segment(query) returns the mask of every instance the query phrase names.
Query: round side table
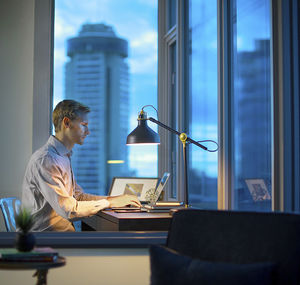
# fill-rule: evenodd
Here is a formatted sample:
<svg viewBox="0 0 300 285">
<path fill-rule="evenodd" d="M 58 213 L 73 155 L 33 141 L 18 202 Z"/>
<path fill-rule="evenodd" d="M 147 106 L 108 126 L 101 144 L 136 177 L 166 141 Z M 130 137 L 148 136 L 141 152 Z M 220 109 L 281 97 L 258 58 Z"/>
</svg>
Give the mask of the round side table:
<svg viewBox="0 0 300 285">
<path fill-rule="evenodd" d="M 59 257 L 54 261 L 35 262 L 27 261 L 1 261 L 1 258 L 0 261 L 0 269 L 7 270 L 32 270 L 36 269 L 37 270 L 33 276 L 37 276 L 37 281 L 36 285 L 46 285 L 47 283 L 47 277 L 48 269 L 60 267 L 65 265 L 66 261 L 64 257 Z"/>
</svg>

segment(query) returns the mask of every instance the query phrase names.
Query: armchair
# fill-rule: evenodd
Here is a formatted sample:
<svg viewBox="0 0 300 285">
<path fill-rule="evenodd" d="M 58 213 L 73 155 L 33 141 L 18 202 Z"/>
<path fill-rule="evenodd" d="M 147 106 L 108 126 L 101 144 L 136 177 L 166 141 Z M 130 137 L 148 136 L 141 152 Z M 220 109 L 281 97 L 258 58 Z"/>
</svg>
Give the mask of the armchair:
<svg viewBox="0 0 300 285">
<path fill-rule="evenodd" d="M 162 278 L 160 270 L 163 269 L 174 274 L 173 284 L 194 284 L 195 280 L 201 284 L 217 284 L 216 280 L 222 279 L 220 284 L 253 284 L 300 285 L 300 215 L 296 214 L 225 211 L 199 210 L 192 210 L 186 209 L 174 214 L 168 235 L 167 248 L 150 248 L 152 277 L 152 284 L 158 284 Z M 206 279 L 207 283 L 201 279 L 213 278 L 214 282 Z M 168 279 L 163 282 L 169 285 Z M 184 277 L 184 282 L 178 281 Z M 164 265 L 164 259 L 168 264 Z M 192 282 L 188 283 L 190 278 Z M 245 271 L 245 275 L 241 274 Z"/>
</svg>

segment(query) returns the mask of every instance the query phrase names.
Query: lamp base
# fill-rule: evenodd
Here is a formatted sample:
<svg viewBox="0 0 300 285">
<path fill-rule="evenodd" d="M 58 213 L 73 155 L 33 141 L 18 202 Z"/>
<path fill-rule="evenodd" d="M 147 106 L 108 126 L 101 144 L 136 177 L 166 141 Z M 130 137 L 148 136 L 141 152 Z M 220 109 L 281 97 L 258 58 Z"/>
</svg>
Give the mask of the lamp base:
<svg viewBox="0 0 300 285">
<path fill-rule="evenodd" d="M 180 210 L 186 210 L 192 207 L 189 205 L 182 205 L 184 206 L 170 209 L 169 213 L 172 217 L 174 214 L 175 213 Z"/>
</svg>

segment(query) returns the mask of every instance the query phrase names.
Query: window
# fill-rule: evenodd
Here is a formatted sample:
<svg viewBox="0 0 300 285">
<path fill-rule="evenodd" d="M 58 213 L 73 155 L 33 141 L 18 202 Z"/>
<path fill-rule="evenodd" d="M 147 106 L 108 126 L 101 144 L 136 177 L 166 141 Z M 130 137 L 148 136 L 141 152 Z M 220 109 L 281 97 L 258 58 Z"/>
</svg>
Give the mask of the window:
<svg viewBox="0 0 300 285">
<path fill-rule="evenodd" d="M 197 141 L 208 139 L 218 141 L 218 78 L 217 43 L 218 39 L 217 24 L 217 1 L 195 0 L 190 0 L 189 2 L 188 53 L 189 74 L 188 87 L 188 108 L 186 116 L 188 123 L 188 129 L 190 137 Z M 189 199 L 192 206 L 209 209 L 217 208 L 218 157 L 217 152 L 207 152 L 191 144 L 189 146 Z M 215 145 L 211 143 L 202 143 L 212 149 L 216 149 Z"/>
<path fill-rule="evenodd" d="M 240 210 L 271 211 L 272 179 L 271 157 L 272 135 L 272 121 L 271 112 L 272 108 L 271 77 L 270 36 L 271 38 L 270 23 L 270 0 L 254 1 L 243 1 L 237 0 L 233 2 L 233 12 L 232 16 L 233 28 L 233 71 L 232 114 L 233 118 L 232 141 L 233 158 L 232 158 L 234 191 L 233 195 L 232 208 Z"/>
<path fill-rule="evenodd" d="M 269 0 L 249 1 L 245 2 L 237 0 L 225 1 L 175 1 L 174 9 L 170 9 L 170 1 L 159 1 L 160 22 L 159 27 L 159 85 L 159 110 L 162 121 L 181 132 L 185 130 L 191 138 L 198 140 L 212 139 L 219 142 L 219 154 L 203 152 L 193 145 L 189 145 L 189 198 L 193 207 L 263 211 L 290 208 L 292 199 L 300 196 L 292 190 L 292 185 L 299 183 L 294 173 L 299 167 L 294 162 L 293 153 L 299 158 L 296 145 L 299 131 L 293 127 L 294 122 L 298 126 L 298 112 L 292 104 L 298 102 L 296 91 L 299 87 L 292 84 L 293 80 L 299 81 L 297 75 L 298 65 L 293 63 L 292 57 L 298 60 L 298 36 L 297 32 L 299 20 L 296 12 L 300 5 L 293 3 L 276 4 Z M 162 130 L 161 136 L 165 145 L 159 152 L 159 169 L 167 168 L 176 178 L 170 186 L 168 198 L 183 199 L 182 155 L 178 139 Z M 284 18 L 290 24 L 281 26 Z M 209 143 L 205 143 L 210 150 L 215 147 Z M 176 62 L 176 69 L 172 69 L 172 62 Z M 175 23 L 170 24 L 170 19 L 175 19 Z M 288 34 L 288 27 L 294 31 Z M 283 40 L 281 29 L 285 31 Z M 288 95 L 283 96 L 282 89 Z M 293 137 L 292 144 L 289 136 Z"/>
<path fill-rule="evenodd" d="M 86 139 L 84 146 L 75 146 L 72 163 L 78 184 L 88 193 L 106 196 L 113 177 L 122 176 L 157 177 L 157 147 L 126 147 L 126 137 L 137 125 L 137 115 L 143 106 L 151 104 L 157 107 L 157 3 L 153 1 L 109 1 L 104 4 L 99 0 L 85 2 L 81 1 L 60 0 L 55 2 L 54 43 L 54 75 L 53 88 L 54 92 L 53 107 L 63 99 L 74 99 L 91 107 L 89 118 L 90 135 Z M 108 161 L 118 161 L 122 163 L 108 163 Z"/>
<path fill-rule="evenodd" d="M 269 31 L 270 48 L 269 61 L 271 78 L 270 82 L 271 98 L 271 134 L 265 137 L 271 141 L 272 148 L 271 157 L 272 180 L 277 182 L 271 183 L 272 191 L 272 208 L 278 210 L 299 210 L 299 190 L 297 179 L 299 175 L 299 154 L 298 150 L 299 136 L 299 87 L 299 38 L 298 34 L 299 21 L 297 13 L 299 6 L 296 0 L 291 2 L 285 1 L 281 5 L 265 1 L 249 1 L 248 12 L 251 16 L 251 11 L 258 6 L 266 12 L 260 14 L 263 20 L 263 31 Z M 239 200 L 239 182 L 237 173 L 241 173 L 240 158 L 241 140 L 234 140 L 237 132 L 241 130 L 242 124 L 235 129 L 233 123 L 239 113 L 239 109 L 229 109 L 239 103 L 242 90 L 239 84 L 245 74 L 241 73 L 243 62 L 240 56 L 244 52 L 239 45 L 239 35 L 247 35 L 248 31 L 241 26 L 243 19 L 239 12 L 242 8 L 240 1 L 216 1 L 217 5 L 218 73 L 219 132 L 218 173 L 218 208 L 222 209 L 233 208 L 242 210 L 245 200 Z M 193 30 L 187 38 L 187 31 L 182 28 L 193 24 L 193 18 L 189 20 L 185 12 L 190 10 L 183 5 L 182 1 L 176 1 L 176 23 L 166 32 L 166 25 L 158 25 L 159 37 L 158 85 L 160 113 L 160 119 L 166 123 L 171 122 L 163 119 L 170 115 L 168 111 L 169 102 L 165 90 L 165 77 L 166 73 L 161 59 L 166 59 L 164 52 L 166 42 L 162 42 L 162 37 L 171 36 L 176 30 L 176 77 L 177 107 L 177 123 L 179 129 L 190 131 L 193 123 L 197 116 L 189 122 L 186 117 L 187 112 L 182 112 L 183 105 L 180 100 L 187 96 L 182 94 L 188 89 L 189 97 L 183 100 L 187 103 L 196 99 L 189 89 L 196 85 L 195 79 L 189 82 L 187 77 L 183 80 L 182 70 L 186 70 L 186 59 L 182 54 L 186 47 L 195 45 L 193 38 Z M 47 138 L 49 134 L 51 85 L 45 78 L 51 80 L 51 60 L 50 44 L 41 36 L 50 31 L 51 23 L 49 16 L 52 8 L 37 1 L 36 6 L 44 9 L 40 19 L 44 23 L 50 21 L 44 26 L 39 24 L 37 19 L 35 26 L 36 40 L 35 67 L 33 130 L 33 149 L 42 144 Z M 169 158 L 169 152 L 160 148 L 159 160 L 159 171 L 167 170 L 166 162 Z M 166 14 L 163 5 L 165 1 L 159 1 L 159 19 L 165 21 Z M 91 74 L 85 70 L 80 73 L 82 77 L 87 76 L 91 81 L 94 75 L 98 76 L 101 72 L 94 69 Z M 172 195 L 180 199 L 180 193 L 176 191 L 180 186 L 180 171 L 177 170 L 176 179 L 178 185 Z M 203 5 L 210 5 L 215 14 L 215 3 L 206 4 L 209 1 L 202 1 Z M 264 47 L 265 55 L 259 57 L 267 59 L 268 49 Z M 189 65 L 189 73 L 193 75 L 193 65 Z M 268 77 L 267 68 L 263 74 L 266 81 Z M 196 54 L 189 54 L 188 59 L 195 58 Z M 192 43 L 185 43 L 191 35 Z M 168 41 L 170 49 L 175 41 Z M 268 16 L 273 26 L 268 27 Z M 265 157 L 270 160 L 270 155 L 265 151 Z M 71 36 L 76 36 L 79 30 L 74 31 Z M 292 187 L 285 187 L 289 180 Z M 263 113 L 267 116 L 268 106 Z M 193 0 L 188 4 L 193 8 Z M 205 48 L 200 47 L 200 51 L 204 52 Z M 259 178 L 253 176 L 246 179 Z M 271 4 L 270 11 L 266 8 Z M 244 183 L 245 190 L 249 191 L 247 187 Z M 82 166 L 88 169 L 88 164 Z M 270 210 L 270 204 L 265 208 Z M 235 17 L 231 17 L 235 10 Z M 179 160 L 177 169 L 181 164 Z M 147 100 L 142 105 L 148 104 Z M 202 150 L 194 150 L 197 153 Z M 209 11 L 202 11 L 204 14 Z M 51 39 L 50 35 L 46 38 Z"/>
</svg>

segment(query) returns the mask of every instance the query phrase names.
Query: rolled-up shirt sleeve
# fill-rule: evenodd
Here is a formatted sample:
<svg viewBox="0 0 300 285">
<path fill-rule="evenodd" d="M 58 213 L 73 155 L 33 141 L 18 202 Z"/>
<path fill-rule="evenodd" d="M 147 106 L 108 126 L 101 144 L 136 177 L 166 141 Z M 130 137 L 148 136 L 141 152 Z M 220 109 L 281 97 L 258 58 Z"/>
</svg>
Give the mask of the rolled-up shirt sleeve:
<svg viewBox="0 0 300 285">
<path fill-rule="evenodd" d="M 73 192 L 72 185 L 66 185 L 66 179 L 62 176 L 67 175 L 55 162 L 51 156 L 46 156 L 37 166 L 36 173 L 35 177 L 41 193 L 51 206 L 54 210 L 58 214 L 64 218 L 69 219 L 87 216 L 92 215 L 110 206 L 108 200 L 104 199 L 88 201 L 77 201 L 69 191 Z M 79 195 L 80 190 L 78 187 L 77 191 L 77 195 Z"/>
<path fill-rule="evenodd" d="M 98 200 L 105 199 L 108 197 L 104 196 L 100 196 L 87 193 L 84 193 L 83 188 L 82 190 L 81 186 L 76 183 L 76 180 L 74 180 L 75 185 L 74 190 L 74 197 L 75 197 L 77 201 L 85 201 Z"/>
</svg>

